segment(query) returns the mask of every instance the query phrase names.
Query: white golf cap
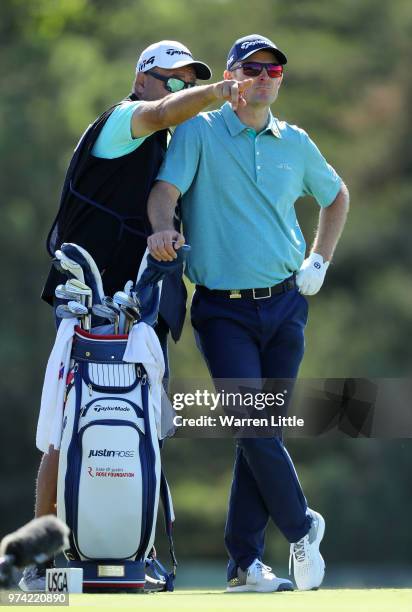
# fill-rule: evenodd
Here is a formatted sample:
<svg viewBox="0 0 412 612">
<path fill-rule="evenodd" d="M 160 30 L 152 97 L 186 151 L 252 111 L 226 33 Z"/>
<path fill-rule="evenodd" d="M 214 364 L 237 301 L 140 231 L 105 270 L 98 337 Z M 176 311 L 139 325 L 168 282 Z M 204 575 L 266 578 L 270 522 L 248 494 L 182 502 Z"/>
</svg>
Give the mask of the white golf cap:
<svg viewBox="0 0 412 612">
<path fill-rule="evenodd" d="M 176 41 L 163 40 L 147 47 L 141 54 L 138 60 L 136 68 L 136 72 L 145 72 L 155 67 L 170 69 L 191 65 L 194 67 L 197 79 L 206 80 L 211 79 L 212 73 L 208 65 L 202 62 L 194 60 L 192 55 L 188 48 Z"/>
</svg>

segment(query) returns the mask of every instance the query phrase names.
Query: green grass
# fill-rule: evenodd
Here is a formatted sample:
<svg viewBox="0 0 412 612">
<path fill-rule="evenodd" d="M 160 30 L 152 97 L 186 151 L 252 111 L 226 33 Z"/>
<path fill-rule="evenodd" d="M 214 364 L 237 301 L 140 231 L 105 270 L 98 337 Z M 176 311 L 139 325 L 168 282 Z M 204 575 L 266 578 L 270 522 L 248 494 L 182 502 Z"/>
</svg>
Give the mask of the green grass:
<svg viewBox="0 0 412 612">
<path fill-rule="evenodd" d="M 316 592 L 303 592 L 264 594 L 247 593 L 243 594 L 230 594 L 214 590 L 190 591 L 177 591 L 173 593 L 164 593 L 129 595 L 107 595 L 103 594 L 97 595 L 70 595 L 70 610 L 77 608 L 101 610 L 132 609 L 138 612 L 160 612 L 261 612 L 268 611 L 278 612 L 412 612 L 412 589 L 339 589 L 333 590 L 323 589 Z M 63 610 L 66 608 L 48 607 L 47 610 Z"/>
</svg>

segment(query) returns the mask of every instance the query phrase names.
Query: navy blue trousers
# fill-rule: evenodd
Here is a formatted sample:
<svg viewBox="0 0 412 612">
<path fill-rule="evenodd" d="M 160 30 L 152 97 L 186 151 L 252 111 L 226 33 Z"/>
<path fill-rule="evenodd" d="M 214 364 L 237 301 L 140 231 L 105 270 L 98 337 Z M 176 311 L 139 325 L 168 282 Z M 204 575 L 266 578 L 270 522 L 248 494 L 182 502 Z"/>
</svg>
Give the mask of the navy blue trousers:
<svg viewBox="0 0 412 612">
<path fill-rule="evenodd" d="M 234 299 L 202 289 L 195 292 L 192 303 L 191 316 L 197 344 L 203 355 L 213 379 L 266 378 L 296 378 L 304 350 L 304 329 L 307 321 L 308 307 L 307 301 L 296 289 L 267 298 L 256 300 L 249 298 Z M 291 459 L 280 437 L 272 438 L 247 438 L 237 440 L 235 462 L 225 532 L 225 544 L 230 558 L 228 568 L 228 580 L 236 576 L 238 567 L 244 570 L 257 558 L 262 559 L 264 548 L 264 534 L 270 517 L 289 542 L 296 542 L 308 532 L 312 519 L 307 515 L 307 504 Z"/>
</svg>

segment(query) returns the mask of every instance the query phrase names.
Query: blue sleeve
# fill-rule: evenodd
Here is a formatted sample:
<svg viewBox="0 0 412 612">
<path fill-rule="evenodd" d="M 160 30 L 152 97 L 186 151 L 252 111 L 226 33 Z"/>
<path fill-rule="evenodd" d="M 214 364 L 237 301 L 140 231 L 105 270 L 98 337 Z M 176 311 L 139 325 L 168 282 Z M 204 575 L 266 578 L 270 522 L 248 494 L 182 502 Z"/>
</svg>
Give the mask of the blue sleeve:
<svg viewBox="0 0 412 612">
<path fill-rule="evenodd" d="M 164 161 L 156 180 L 164 181 L 172 184 L 179 190 L 182 195 L 187 192 L 196 174 L 198 168 L 200 156 L 200 145 L 199 118 L 195 117 L 179 125 L 176 129 L 173 135 Z"/>
<path fill-rule="evenodd" d="M 93 147 L 92 151 L 92 155 L 100 158 L 111 159 L 120 157 L 130 153 L 137 149 L 149 135 L 149 134 L 139 138 L 133 138 L 131 131 L 131 124 L 132 116 L 136 108 L 140 103 L 140 101 L 129 102 L 127 101 L 116 107 L 106 122 Z"/>
<path fill-rule="evenodd" d="M 303 180 L 303 188 L 302 195 L 309 195 L 313 196 L 321 207 L 327 207 L 334 201 L 340 189 L 342 183 L 341 179 L 334 169 L 325 159 L 315 144 L 305 132 L 303 132 L 304 158 L 305 170 Z"/>
</svg>

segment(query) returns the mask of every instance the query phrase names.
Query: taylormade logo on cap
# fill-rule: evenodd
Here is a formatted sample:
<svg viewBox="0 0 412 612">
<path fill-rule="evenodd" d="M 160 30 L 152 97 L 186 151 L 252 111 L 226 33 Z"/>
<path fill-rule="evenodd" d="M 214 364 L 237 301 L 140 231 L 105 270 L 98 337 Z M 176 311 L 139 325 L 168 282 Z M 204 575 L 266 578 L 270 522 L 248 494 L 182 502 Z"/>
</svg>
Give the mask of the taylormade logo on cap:
<svg viewBox="0 0 412 612">
<path fill-rule="evenodd" d="M 156 67 L 167 69 L 177 68 L 189 65 L 192 65 L 195 70 L 197 78 L 205 80 L 209 79 L 212 73 L 209 67 L 204 63 L 193 59 L 193 57 L 189 49 L 179 42 L 175 41 L 164 40 L 153 44 L 146 48 L 141 54 L 138 60 L 136 68 L 136 72 L 146 72 Z"/>
<path fill-rule="evenodd" d="M 186 55 L 193 59 L 192 56 L 189 51 L 185 51 L 180 49 L 178 49 L 171 48 L 166 51 L 166 54 L 171 55 Z"/>
<path fill-rule="evenodd" d="M 262 39 L 258 39 L 253 41 L 248 41 L 241 44 L 241 49 L 247 49 L 252 46 L 258 45 L 266 47 L 268 42 Z"/>
<path fill-rule="evenodd" d="M 279 63 L 283 65 L 287 63 L 287 59 L 284 53 L 269 39 L 257 34 L 253 34 L 241 38 L 236 41 L 228 53 L 227 64 L 227 69 L 229 70 L 238 62 L 244 60 L 255 52 L 259 50 L 267 49 L 273 51 Z"/>
</svg>

